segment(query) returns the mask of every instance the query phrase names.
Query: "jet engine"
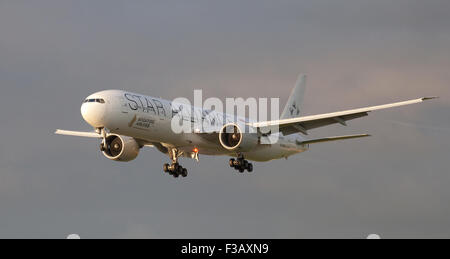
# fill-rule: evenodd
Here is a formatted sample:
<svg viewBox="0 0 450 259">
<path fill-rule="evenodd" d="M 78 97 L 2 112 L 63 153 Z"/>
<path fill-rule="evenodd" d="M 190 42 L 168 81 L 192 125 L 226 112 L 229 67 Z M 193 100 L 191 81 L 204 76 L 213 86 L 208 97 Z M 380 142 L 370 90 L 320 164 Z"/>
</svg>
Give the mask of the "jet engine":
<svg viewBox="0 0 450 259">
<path fill-rule="evenodd" d="M 105 140 L 106 145 L 104 149 L 103 154 L 109 159 L 116 161 L 126 162 L 134 160 L 138 155 L 140 150 L 140 146 L 135 139 L 130 137 L 112 134 L 107 136 Z"/>
<path fill-rule="evenodd" d="M 237 124 L 232 123 L 226 125 L 221 128 L 219 135 L 219 140 L 222 146 L 226 149 L 232 151 L 236 151 L 243 152 L 248 151 L 252 149 L 258 145 L 258 139 L 257 134 L 245 134 Z"/>
</svg>

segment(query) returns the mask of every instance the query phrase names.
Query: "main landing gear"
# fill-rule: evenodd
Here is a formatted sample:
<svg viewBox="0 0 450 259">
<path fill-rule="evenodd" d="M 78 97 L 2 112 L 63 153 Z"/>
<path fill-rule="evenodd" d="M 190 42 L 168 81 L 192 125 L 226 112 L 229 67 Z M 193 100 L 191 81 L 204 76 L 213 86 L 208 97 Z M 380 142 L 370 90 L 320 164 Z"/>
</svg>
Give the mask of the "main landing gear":
<svg viewBox="0 0 450 259">
<path fill-rule="evenodd" d="M 182 152 L 180 152 L 176 149 L 171 149 L 173 150 L 169 150 L 169 156 L 170 154 L 172 160 L 172 164 L 164 164 L 163 169 L 164 172 L 167 173 L 175 178 L 176 178 L 180 177 L 178 176 L 187 177 L 188 173 L 187 169 L 178 164 L 178 159 L 182 154 Z"/>
<path fill-rule="evenodd" d="M 164 164 L 163 169 L 165 173 L 167 173 L 175 178 L 176 178 L 180 177 L 178 176 L 187 177 L 188 174 L 187 169 L 182 167 L 182 166 L 177 163 L 173 163 L 171 164 Z"/>
<path fill-rule="evenodd" d="M 248 172 L 252 172 L 253 170 L 253 165 L 246 160 L 245 160 L 243 155 L 241 154 L 239 154 L 237 159 L 233 159 L 233 158 L 229 160 L 229 166 L 233 168 L 241 173 L 243 173 L 246 169 Z"/>
<path fill-rule="evenodd" d="M 101 152 L 105 152 L 107 150 L 107 146 L 106 141 L 107 133 L 105 129 L 106 128 L 97 128 L 95 129 L 98 134 L 101 135 L 102 141 L 100 145 L 100 150 Z"/>
</svg>

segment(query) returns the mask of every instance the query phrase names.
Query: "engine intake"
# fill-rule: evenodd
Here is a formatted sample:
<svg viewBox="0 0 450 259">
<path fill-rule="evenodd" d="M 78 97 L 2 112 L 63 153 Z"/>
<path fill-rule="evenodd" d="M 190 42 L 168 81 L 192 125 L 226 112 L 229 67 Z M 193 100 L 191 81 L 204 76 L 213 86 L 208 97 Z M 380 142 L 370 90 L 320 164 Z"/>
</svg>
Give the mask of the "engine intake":
<svg viewBox="0 0 450 259">
<path fill-rule="evenodd" d="M 252 149 L 258 145 L 258 138 L 256 134 L 244 134 L 241 129 L 237 124 L 231 123 L 233 124 L 228 124 L 223 127 L 222 128 L 219 134 L 219 140 L 222 146 L 226 149 L 232 151 L 248 151 Z"/>
<path fill-rule="evenodd" d="M 105 141 L 106 145 L 106 149 L 102 153 L 109 159 L 116 161 L 126 162 L 134 160 L 138 155 L 140 150 L 140 146 L 134 138 L 112 134 L 107 137 Z"/>
</svg>

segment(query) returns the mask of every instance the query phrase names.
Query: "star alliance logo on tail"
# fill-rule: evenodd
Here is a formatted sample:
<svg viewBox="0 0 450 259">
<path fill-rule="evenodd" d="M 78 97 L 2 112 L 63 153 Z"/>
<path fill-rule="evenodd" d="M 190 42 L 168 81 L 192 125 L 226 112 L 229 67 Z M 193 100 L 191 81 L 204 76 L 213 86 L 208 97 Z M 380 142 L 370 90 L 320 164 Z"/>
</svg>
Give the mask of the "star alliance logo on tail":
<svg viewBox="0 0 450 259">
<path fill-rule="evenodd" d="M 291 116 L 298 116 L 300 114 L 300 110 L 295 101 L 290 108 L 290 112 Z"/>
</svg>

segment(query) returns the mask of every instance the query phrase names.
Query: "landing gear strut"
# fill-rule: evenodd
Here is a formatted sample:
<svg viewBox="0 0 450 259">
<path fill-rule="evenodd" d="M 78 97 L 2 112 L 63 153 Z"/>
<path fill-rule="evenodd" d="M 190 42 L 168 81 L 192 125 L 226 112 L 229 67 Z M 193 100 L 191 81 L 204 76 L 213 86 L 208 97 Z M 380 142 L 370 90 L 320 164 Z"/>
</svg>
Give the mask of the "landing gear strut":
<svg viewBox="0 0 450 259">
<path fill-rule="evenodd" d="M 253 170 L 253 165 L 246 160 L 245 160 L 243 155 L 241 154 L 239 154 L 237 159 L 233 159 L 233 158 L 229 160 L 229 166 L 233 168 L 241 173 L 243 173 L 246 169 L 248 172 L 252 172 Z"/>
<path fill-rule="evenodd" d="M 169 155 L 171 156 L 172 160 L 172 164 L 164 164 L 163 169 L 164 172 L 167 173 L 175 178 L 176 178 L 180 177 L 178 176 L 187 177 L 188 173 L 187 169 L 178 164 L 178 159 L 182 154 L 182 152 L 180 152 L 176 149 L 173 149 L 169 151 Z"/>
<path fill-rule="evenodd" d="M 105 129 L 106 128 L 96 128 L 96 132 L 100 135 L 101 135 L 102 139 L 102 141 L 100 145 L 100 151 L 103 152 L 107 150 L 107 146 L 106 141 L 107 133 Z"/>
</svg>

